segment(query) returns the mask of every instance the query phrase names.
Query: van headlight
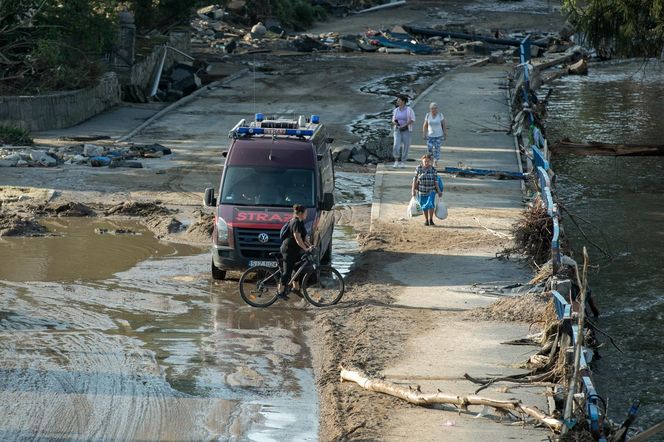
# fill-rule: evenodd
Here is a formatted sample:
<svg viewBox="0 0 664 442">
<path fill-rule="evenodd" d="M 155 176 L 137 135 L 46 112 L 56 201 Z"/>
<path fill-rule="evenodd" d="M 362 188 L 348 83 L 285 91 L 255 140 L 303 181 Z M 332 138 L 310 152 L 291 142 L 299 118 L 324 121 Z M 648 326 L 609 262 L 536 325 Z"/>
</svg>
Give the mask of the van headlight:
<svg viewBox="0 0 664 442">
<path fill-rule="evenodd" d="M 223 218 L 219 217 L 218 216 L 216 225 L 217 237 L 217 245 L 228 245 L 228 227 L 226 223 Z"/>
</svg>

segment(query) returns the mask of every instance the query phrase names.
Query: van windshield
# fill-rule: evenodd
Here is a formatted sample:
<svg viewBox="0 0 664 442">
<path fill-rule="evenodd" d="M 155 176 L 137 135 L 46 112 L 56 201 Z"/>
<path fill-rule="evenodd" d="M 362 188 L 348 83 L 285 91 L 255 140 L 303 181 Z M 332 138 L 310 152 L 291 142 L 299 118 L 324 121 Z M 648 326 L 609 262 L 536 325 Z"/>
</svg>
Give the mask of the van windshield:
<svg viewBox="0 0 664 442">
<path fill-rule="evenodd" d="M 258 205 L 262 206 L 291 207 L 295 204 L 300 204 L 306 207 L 315 207 L 315 200 L 314 171 L 310 169 L 291 169 L 245 166 L 229 166 L 226 171 L 224 181 L 222 185 L 221 204 L 228 204 L 254 206 Z"/>
</svg>

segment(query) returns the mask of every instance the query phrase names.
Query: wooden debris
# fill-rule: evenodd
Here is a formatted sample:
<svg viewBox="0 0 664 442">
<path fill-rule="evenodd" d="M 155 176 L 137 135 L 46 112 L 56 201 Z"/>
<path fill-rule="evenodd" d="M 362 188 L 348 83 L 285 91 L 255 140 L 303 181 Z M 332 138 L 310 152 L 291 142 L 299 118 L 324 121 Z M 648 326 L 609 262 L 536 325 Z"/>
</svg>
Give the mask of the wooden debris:
<svg viewBox="0 0 664 442">
<path fill-rule="evenodd" d="M 465 409 L 471 405 L 488 406 L 501 411 L 513 411 L 527 415 L 543 423 L 555 432 L 560 432 L 563 425 L 562 421 L 548 415 L 536 407 L 525 406 L 518 400 L 498 400 L 474 395 L 458 396 L 441 392 L 435 393 L 423 393 L 416 389 L 406 388 L 387 381 L 369 378 L 363 373 L 357 370 L 348 370 L 342 367 L 340 375 L 342 381 L 350 381 L 356 383 L 365 389 L 390 395 L 404 400 L 410 403 L 423 406 L 437 404 L 444 404 L 455 405 Z"/>
<path fill-rule="evenodd" d="M 586 59 L 583 58 L 578 61 L 569 66 L 568 66 L 567 70 L 568 74 L 573 75 L 587 75 L 588 73 L 588 64 Z"/>
<path fill-rule="evenodd" d="M 549 144 L 549 148 L 556 154 L 587 155 L 631 156 L 664 156 L 664 145 L 623 144 L 615 144 L 598 142 L 580 143 L 567 140 L 562 140 Z"/>
</svg>

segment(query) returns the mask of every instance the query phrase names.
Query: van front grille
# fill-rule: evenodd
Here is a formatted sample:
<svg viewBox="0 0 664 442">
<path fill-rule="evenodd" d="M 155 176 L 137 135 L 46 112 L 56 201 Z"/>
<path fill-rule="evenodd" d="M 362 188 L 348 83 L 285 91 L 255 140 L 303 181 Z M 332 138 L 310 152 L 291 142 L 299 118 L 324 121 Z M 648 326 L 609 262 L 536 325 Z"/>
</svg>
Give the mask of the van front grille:
<svg viewBox="0 0 664 442">
<path fill-rule="evenodd" d="M 280 230 L 254 229 L 247 229 L 241 228 L 235 230 L 235 241 L 236 247 L 244 258 L 255 259 L 271 259 L 268 254 L 271 252 L 275 252 L 279 251 L 281 243 L 279 236 Z M 267 235 L 267 242 L 260 242 L 261 233 Z"/>
</svg>

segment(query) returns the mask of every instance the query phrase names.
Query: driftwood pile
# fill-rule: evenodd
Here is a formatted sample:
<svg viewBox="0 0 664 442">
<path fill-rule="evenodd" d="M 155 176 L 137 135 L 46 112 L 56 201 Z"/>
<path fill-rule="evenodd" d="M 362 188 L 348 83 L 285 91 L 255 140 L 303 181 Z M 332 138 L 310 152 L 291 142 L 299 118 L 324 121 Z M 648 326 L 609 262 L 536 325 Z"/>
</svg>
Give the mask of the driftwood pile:
<svg viewBox="0 0 664 442">
<path fill-rule="evenodd" d="M 538 268 L 550 260 L 550 246 L 553 234 L 553 222 L 546 209 L 542 200 L 538 196 L 522 215 L 512 229 L 512 233 L 514 240 L 514 246 L 504 250 L 499 254 L 503 257 L 508 258 L 512 255 L 524 255 Z"/>
</svg>

